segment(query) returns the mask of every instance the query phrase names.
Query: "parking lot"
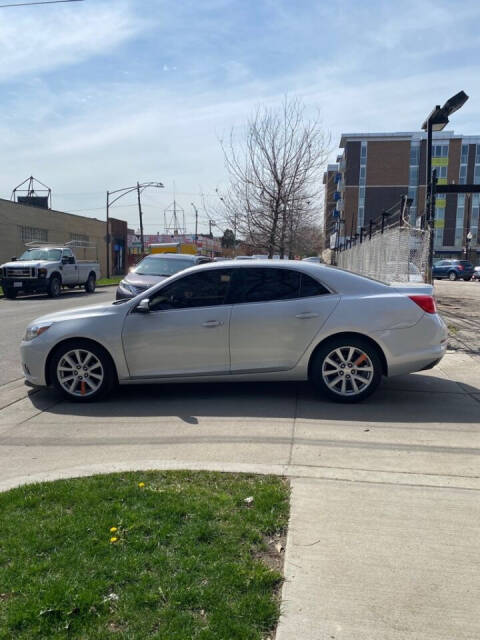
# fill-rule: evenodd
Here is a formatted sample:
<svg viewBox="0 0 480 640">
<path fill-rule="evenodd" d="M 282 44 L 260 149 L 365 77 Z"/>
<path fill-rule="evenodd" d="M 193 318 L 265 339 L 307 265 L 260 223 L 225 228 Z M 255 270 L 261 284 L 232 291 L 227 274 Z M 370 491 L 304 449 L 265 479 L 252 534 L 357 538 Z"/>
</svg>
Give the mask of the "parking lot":
<svg viewBox="0 0 480 640">
<path fill-rule="evenodd" d="M 31 391 L 22 384 L 17 345 L 29 320 L 57 309 L 113 300 L 113 287 L 89 296 L 79 292 L 65 294 L 55 301 L 42 296 L 0 302 L 2 361 L 0 396 L 0 487 L 4 489 L 28 481 L 111 470 L 153 468 L 197 468 L 271 472 L 292 477 L 292 516 L 286 554 L 285 615 L 276 638 L 321 638 L 339 634 L 334 625 L 344 618 L 344 638 L 480 638 L 480 617 L 475 615 L 480 578 L 472 563 L 479 550 L 480 359 L 471 349 L 452 349 L 434 370 L 387 380 L 373 397 L 358 405 L 337 405 L 318 398 L 307 383 L 164 385 L 125 387 L 104 401 L 82 406 L 68 403 L 52 390 Z M 480 290 L 479 283 L 436 283 L 441 305 L 460 305 L 462 315 Z M 398 631 L 392 631 L 392 609 L 399 622 Z M 319 602 L 322 610 L 322 628 L 317 627 Z"/>
</svg>

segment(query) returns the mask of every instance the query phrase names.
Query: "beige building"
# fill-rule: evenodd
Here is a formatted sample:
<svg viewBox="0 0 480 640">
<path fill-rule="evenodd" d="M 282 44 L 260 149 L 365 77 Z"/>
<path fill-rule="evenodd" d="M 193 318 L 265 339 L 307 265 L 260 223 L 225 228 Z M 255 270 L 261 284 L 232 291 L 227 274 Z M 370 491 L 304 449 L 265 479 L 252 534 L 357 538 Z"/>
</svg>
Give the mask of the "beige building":
<svg viewBox="0 0 480 640">
<path fill-rule="evenodd" d="M 0 264 L 10 260 L 14 256 L 19 256 L 25 249 L 25 242 L 36 241 L 63 244 L 73 240 L 86 242 L 95 245 L 95 249 L 74 249 L 77 259 L 99 261 L 102 278 L 106 275 L 106 227 L 105 222 L 97 219 L 17 203 L 0 198 Z"/>
</svg>

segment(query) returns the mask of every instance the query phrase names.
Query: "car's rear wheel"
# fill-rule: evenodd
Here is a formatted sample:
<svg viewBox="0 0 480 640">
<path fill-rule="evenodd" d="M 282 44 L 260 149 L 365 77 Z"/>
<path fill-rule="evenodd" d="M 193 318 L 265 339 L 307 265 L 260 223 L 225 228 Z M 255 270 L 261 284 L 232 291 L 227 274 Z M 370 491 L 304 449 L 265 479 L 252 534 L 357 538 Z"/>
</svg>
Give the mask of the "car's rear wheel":
<svg viewBox="0 0 480 640">
<path fill-rule="evenodd" d="M 371 395 L 379 385 L 382 375 L 382 364 L 377 349 L 367 341 L 360 338 L 347 336 L 328 340 L 315 354 L 310 369 L 310 379 L 314 386 L 331 399 L 343 403 L 352 403 L 361 401 Z"/>
<path fill-rule="evenodd" d="M 469 277 L 464 277 L 463 280 L 466 281 L 470 281 L 472 278 L 472 276 L 467 276 Z"/>
<path fill-rule="evenodd" d="M 96 279 L 95 274 L 91 273 L 88 278 L 85 284 L 85 291 L 88 293 L 94 293 L 96 285 Z"/>
<path fill-rule="evenodd" d="M 448 273 L 448 278 L 450 281 L 454 281 L 457 280 L 457 275 L 455 271 L 452 271 Z"/>
<path fill-rule="evenodd" d="M 75 340 L 59 346 L 53 355 L 50 365 L 50 378 L 58 390 L 69 400 L 77 402 L 87 402 L 95 400 L 107 394 L 115 384 L 116 376 L 113 364 L 107 352 L 101 347 L 84 340 Z"/>
</svg>

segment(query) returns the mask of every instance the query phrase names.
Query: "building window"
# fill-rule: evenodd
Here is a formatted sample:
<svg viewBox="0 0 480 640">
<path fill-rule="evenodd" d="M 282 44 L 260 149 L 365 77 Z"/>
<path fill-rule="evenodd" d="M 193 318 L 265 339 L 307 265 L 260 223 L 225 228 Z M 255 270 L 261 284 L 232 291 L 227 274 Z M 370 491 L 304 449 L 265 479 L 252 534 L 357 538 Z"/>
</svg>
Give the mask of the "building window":
<svg viewBox="0 0 480 640">
<path fill-rule="evenodd" d="M 88 243 L 89 241 L 89 236 L 85 234 L 77 233 L 70 233 L 70 240 L 73 241 L 77 242 Z"/>
<path fill-rule="evenodd" d="M 48 230 L 45 229 L 26 226 L 19 226 L 20 236 L 23 243 L 30 242 L 48 242 Z"/>
<path fill-rule="evenodd" d="M 466 184 L 467 169 L 467 165 L 466 164 L 460 166 L 459 180 L 459 184 Z"/>
<path fill-rule="evenodd" d="M 461 247 L 463 240 L 464 219 L 465 205 L 465 194 L 458 194 L 457 205 L 456 219 L 455 226 L 455 247 Z"/>
<path fill-rule="evenodd" d="M 474 246 L 478 244 L 479 217 L 480 211 L 480 194 L 477 193 L 472 195 L 472 205 L 470 225 L 470 230 L 473 236 L 471 241 L 471 245 Z"/>
<path fill-rule="evenodd" d="M 445 207 L 437 207 L 435 213 L 435 227 L 434 244 L 435 248 L 439 248 L 443 246 L 444 223 L 445 215 Z"/>
<path fill-rule="evenodd" d="M 412 199 L 412 204 L 410 208 L 410 224 L 414 226 L 416 222 L 417 204 L 417 191 L 419 175 L 420 142 L 417 140 L 411 141 L 410 156 L 409 181 L 408 192 L 408 197 Z"/>
<path fill-rule="evenodd" d="M 449 157 L 448 156 L 448 145 L 441 145 L 437 144 L 432 146 L 432 157 L 443 158 Z"/>
<path fill-rule="evenodd" d="M 469 144 L 462 144 L 461 149 L 461 158 L 460 163 L 461 165 L 465 164 L 466 165 L 468 161 Z"/>
<path fill-rule="evenodd" d="M 361 144 L 360 163 L 359 178 L 359 199 L 357 221 L 357 231 L 358 233 L 363 226 L 365 217 L 364 211 L 365 199 L 366 170 L 367 160 L 367 141 L 362 141 Z"/>
</svg>

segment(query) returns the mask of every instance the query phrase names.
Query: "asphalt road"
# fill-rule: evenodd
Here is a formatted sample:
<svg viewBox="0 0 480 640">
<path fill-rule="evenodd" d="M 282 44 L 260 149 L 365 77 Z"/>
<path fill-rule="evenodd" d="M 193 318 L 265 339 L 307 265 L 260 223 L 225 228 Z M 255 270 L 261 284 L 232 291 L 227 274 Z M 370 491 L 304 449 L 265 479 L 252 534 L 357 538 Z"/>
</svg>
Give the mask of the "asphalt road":
<svg viewBox="0 0 480 640">
<path fill-rule="evenodd" d="M 291 477 L 291 515 L 285 555 L 285 579 L 278 640 L 336 638 L 350 640 L 467 640 L 480 639 L 480 572 L 476 569 L 480 555 L 480 474 L 480 356 L 452 351 L 432 370 L 385 380 L 376 394 L 359 405 L 336 405 L 317 396 L 308 384 L 268 383 L 183 384 L 122 387 L 102 402 L 80 405 L 69 403 L 53 390 L 30 390 L 20 379 L 0 386 L 0 491 L 27 482 L 129 469 L 184 468 L 277 474 Z M 115 291 L 111 288 L 90 296 L 78 292 L 53 301 L 43 297 L 0 302 L 2 381 L 21 377 L 17 345 L 28 321 L 48 311 L 111 300 Z M 438 290 L 467 293 L 467 301 L 480 290 L 478 283 L 438 283 Z"/>
<path fill-rule="evenodd" d="M 44 295 L 22 296 L 15 300 L 9 300 L 5 298 L 0 298 L 0 324 L 1 328 L 0 343 L 0 358 L 2 366 L 0 368 L 0 386 L 19 378 L 23 376 L 19 355 L 19 345 L 27 325 L 36 318 L 53 312 L 71 308 L 106 302 L 114 299 L 115 287 L 101 287 L 93 294 L 88 295 L 82 290 L 77 290 L 65 292 L 57 299 L 51 299 Z"/>
</svg>

